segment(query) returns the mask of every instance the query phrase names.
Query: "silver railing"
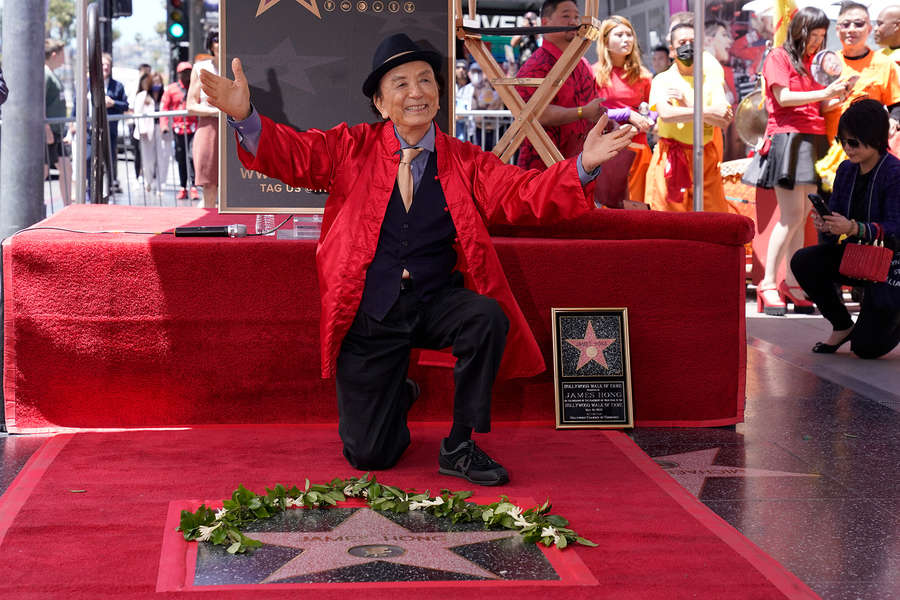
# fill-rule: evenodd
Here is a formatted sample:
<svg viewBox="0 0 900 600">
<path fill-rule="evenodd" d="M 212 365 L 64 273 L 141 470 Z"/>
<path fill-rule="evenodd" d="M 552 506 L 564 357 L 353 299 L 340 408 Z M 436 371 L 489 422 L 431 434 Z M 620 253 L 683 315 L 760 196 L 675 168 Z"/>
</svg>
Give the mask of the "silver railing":
<svg viewBox="0 0 900 600">
<path fill-rule="evenodd" d="M 492 150 L 495 144 L 514 120 L 509 110 L 473 110 L 463 111 L 456 111 L 456 134 L 457 138 L 476 144 L 488 151 Z"/>
<path fill-rule="evenodd" d="M 117 124 L 117 156 L 113 157 L 116 179 L 122 188 L 112 196 L 112 203 L 126 205 L 155 206 L 187 206 L 191 204 L 190 197 L 184 201 L 178 200 L 176 196 L 181 188 L 174 145 L 167 154 L 166 177 L 163 183 L 163 195 L 159 198 L 153 190 L 147 190 L 135 170 L 134 164 L 136 156 L 135 149 L 139 142 L 132 137 L 133 125 L 140 119 L 154 119 L 162 117 L 189 117 L 187 110 L 162 111 L 137 115 L 129 113 L 117 115 L 108 115 L 108 122 Z M 64 207 L 64 203 L 54 178 L 60 177 L 59 169 L 51 168 L 44 189 L 48 216 Z M 77 143 L 68 144 L 72 137 L 67 134 L 65 143 L 68 159 L 73 160 L 72 177 L 75 171 L 74 165 Z M 75 117 L 63 117 L 61 118 L 48 118 L 44 121 L 49 125 L 62 124 L 68 129 L 68 124 L 75 121 Z M 187 188 L 191 187 L 192 175 L 190 155 L 190 146 L 186 143 L 188 177 Z M 78 187 L 72 184 L 70 194 L 73 203 L 84 203 L 86 199 L 76 199 Z M 150 178 L 143 178 L 143 182 L 148 182 Z M 89 128 L 92 122 L 88 119 Z"/>
<path fill-rule="evenodd" d="M 117 156 L 113 157 L 117 176 L 122 190 L 112 195 L 112 203 L 117 204 L 147 206 L 191 206 L 190 198 L 184 201 L 178 200 L 176 196 L 181 188 L 174 146 L 168 156 L 167 171 L 162 197 L 157 197 L 154 191 L 148 191 L 145 185 L 141 185 L 134 168 L 136 140 L 131 136 L 130 125 L 141 119 L 153 119 L 161 117 L 184 117 L 189 115 L 186 110 L 174 111 L 164 111 L 135 115 L 130 113 L 107 116 L 110 123 L 122 123 L 118 128 Z M 456 133 L 458 138 L 468 141 L 490 151 L 514 120 L 509 110 L 473 110 L 456 112 Z M 64 205 L 56 180 L 60 176 L 57 169 L 51 168 L 44 189 L 48 215 L 60 210 Z M 74 122 L 74 117 L 46 118 L 46 124 L 62 124 L 68 129 L 68 124 Z M 73 198 L 78 193 L 73 181 L 69 192 Z M 187 188 L 190 188 L 191 175 L 189 171 Z M 67 157 L 75 160 L 70 149 Z M 73 162 L 72 177 L 75 171 Z M 71 144 L 73 150 L 77 145 Z"/>
</svg>

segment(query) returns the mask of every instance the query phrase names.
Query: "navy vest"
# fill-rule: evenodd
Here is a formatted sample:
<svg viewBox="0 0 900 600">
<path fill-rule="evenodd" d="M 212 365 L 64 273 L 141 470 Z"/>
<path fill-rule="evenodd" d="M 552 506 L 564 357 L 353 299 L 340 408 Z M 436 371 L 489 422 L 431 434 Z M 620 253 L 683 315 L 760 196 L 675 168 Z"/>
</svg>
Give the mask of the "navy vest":
<svg viewBox="0 0 900 600">
<path fill-rule="evenodd" d="M 437 174 L 436 152 L 431 152 L 421 180 L 415 190 L 410 210 L 406 212 L 396 182 L 385 214 L 373 260 L 368 269 L 360 307 L 365 313 L 379 321 L 383 320 L 399 296 L 401 275 L 404 268 L 412 275 L 414 293 L 424 301 L 440 288 L 448 285 L 457 260 L 454 244 L 456 232 Z"/>
</svg>

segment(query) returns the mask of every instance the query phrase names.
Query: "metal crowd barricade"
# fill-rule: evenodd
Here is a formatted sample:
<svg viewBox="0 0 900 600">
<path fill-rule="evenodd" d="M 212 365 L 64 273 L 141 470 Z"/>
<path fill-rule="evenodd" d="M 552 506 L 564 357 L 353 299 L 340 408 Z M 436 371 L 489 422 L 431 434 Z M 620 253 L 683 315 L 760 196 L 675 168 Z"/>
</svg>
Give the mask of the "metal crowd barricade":
<svg viewBox="0 0 900 600">
<path fill-rule="evenodd" d="M 159 197 L 153 192 L 147 190 L 145 185 L 141 185 L 134 170 L 135 146 L 140 142 L 132 137 L 133 128 L 128 126 L 140 119 L 153 119 L 161 117 L 183 117 L 189 115 L 186 110 L 162 111 L 137 115 L 130 113 L 107 116 L 110 123 L 122 123 L 118 128 L 117 156 L 113 157 L 117 178 L 122 189 L 113 196 L 112 203 L 125 205 L 158 206 L 191 206 L 190 198 L 180 204 L 176 197 L 177 192 L 181 189 L 174 146 L 168 154 L 167 176 L 163 184 L 163 196 Z M 45 186 L 45 201 L 48 215 L 62 209 L 65 204 L 54 185 L 50 185 L 53 173 L 59 178 L 59 172 L 51 167 Z M 68 124 L 74 122 L 74 116 L 63 118 L 48 118 L 44 121 L 50 125 L 62 123 L 68 129 Z M 189 190 L 193 179 L 189 144 L 186 144 L 187 154 L 188 181 L 187 186 Z M 71 194 L 76 195 L 77 186 L 72 185 Z M 70 151 L 67 155 L 74 162 L 76 158 Z M 81 199 L 76 202 L 83 203 L 87 199 Z M 87 123 L 90 128 L 90 118 Z M 77 145 L 72 144 L 72 150 Z"/>
<path fill-rule="evenodd" d="M 132 137 L 130 125 L 141 119 L 150 119 L 162 117 L 183 117 L 188 115 L 186 110 L 176 111 L 163 111 L 138 115 L 128 113 L 120 115 L 109 115 L 108 120 L 112 123 L 121 123 L 118 134 L 117 155 L 114 160 L 122 191 L 113 195 L 112 202 L 116 204 L 151 206 L 190 206 L 192 201 L 178 201 L 175 196 L 181 188 L 174 146 L 168 156 L 167 178 L 163 184 L 163 198 L 158 198 L 154 192 L 148 192 L 145 185 L 141 185 L 134 171 L 135 145 L 138 141 Z M 490 152 L 514 120 L 509 110 L 470 110 L 456 112 L 456 132 L 458 138 L 475 144 Z M 55 185 L 49 185 L 53 174 L 58 172 L 51 168 L 49 178 L 45 185 L 45 199 L 48 215 L 63 208 L 64 204 Z M 47 118 L 45 122 L 52 125 L 62 123 L 68 128 L 68 124 L 74 122 L 74 117 Z M 191 172 L 191 160 L 188 160 L 189 179 L 187 188 L 190 188 Z M 77 186 L 70 186 L 72 195 L 76 194 Z M 75 157 L 69 154 L 73 166 Z"/>
<path fill-rule="evenodd" d="M 478 145 L 486 151 L 491 151 L 498 141 L 514 121 L 510 110 L 462 110 L 456 111 L 456 136 L 460 139 Z M 515 162 L 514 156 L 511 162 Z"/>
</svg>

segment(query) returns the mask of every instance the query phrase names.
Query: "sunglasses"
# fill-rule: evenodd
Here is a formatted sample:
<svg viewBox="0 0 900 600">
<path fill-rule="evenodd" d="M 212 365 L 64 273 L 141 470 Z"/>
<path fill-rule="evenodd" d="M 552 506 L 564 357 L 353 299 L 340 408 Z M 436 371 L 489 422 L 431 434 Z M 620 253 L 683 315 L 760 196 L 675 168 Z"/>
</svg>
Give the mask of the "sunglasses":
<svg viewBox="0 0 900 600">
<path fill-rule="evenodd" d="M 835 136 L 835 141 L 840 145 L 855 149 L 860 147 L 861 144 L 859 140 L 854 138 L 843 138 L 839 136 Z"/>
<path fill-rule="evenodd" d="M 851 25 L 858 29 L 864 28 L 868 25 L 868 21 L 862 20 L 850 20 L 837 23 L 837 27 L 841 29 L 849 29 Z"/>
</svg>

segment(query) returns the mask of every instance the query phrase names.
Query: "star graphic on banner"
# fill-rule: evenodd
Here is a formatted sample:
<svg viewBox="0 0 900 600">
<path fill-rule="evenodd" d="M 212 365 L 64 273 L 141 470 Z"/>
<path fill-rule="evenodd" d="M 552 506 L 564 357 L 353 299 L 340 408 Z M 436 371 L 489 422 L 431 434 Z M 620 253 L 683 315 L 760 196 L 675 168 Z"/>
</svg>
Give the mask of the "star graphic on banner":
<svg viewBox="0 0 900 600">
<path fill-rule="evenodd" d="M 317 2 L 317 0 L 296 0 L 296 2 L 306 8 L 319 19 L 321 18 Z M 282 0 L 260 0 L 256 16 L 257 17 L 280 2 Z"/>
<path fill-rule="evenodd" d="M 414 532 L 367 508 L 361 508 L 330 531 L 253 533 L 251 537 L 269 545 L 303 549 L 302 553 L 281 566 L 265 578 L 262 583 L 271 583 L 324 571 L 379 561 L 384 561 L 418 567 L 454 572 L 476 577 L 495 580 L 500 578 L 449 549 L 457 546 L 514 537 L 516 533 L 507 531 L 436 532 Z"/>
<path fill-rule="evenodd" d="M 308 73 L 309 69 L 318 66 L 346 60 L 344 56 L 302 56 L 297 54 L 290 39 L 286 38 L 268 54 L 243 54 L 242 58 L 245 74 L 250 85 L 267 89 L 269 85 L 269 71 L 272 70 L 279 75 L 282 81 L 290 82 L 292 85 L 305 92 L 312 93 L 316 92 L 316 87 Z"/>
<path fill-rule="evenodd" d="M 702 488 L 707 478 L 756 477 L 819 477 L 819 474 L 797 473 L 751 468 L 745 468 L 712 464 L 721 448 L 713 448 L 670 455 L 653 457 L 653 460 L 660 464 L 666 471 L 670 475 L 695 496 L 699 496 Z"/>
<path fill-rule="evenodd" d="M 565 339 L 565 341 L 581 351 L 575 371 L 581 369 L 584 365 L 593 360 L 605 368 L 609 368 L 608 367 L 603 351 L 617 340 L 613 339 L 600 339 L 596 337 L 593 329 L 592 322 L 588 321 L 587 327 L 584 338 Z"/>
</svg>

